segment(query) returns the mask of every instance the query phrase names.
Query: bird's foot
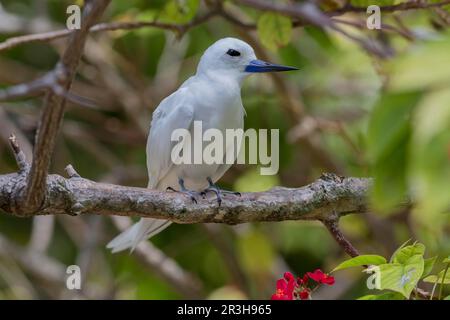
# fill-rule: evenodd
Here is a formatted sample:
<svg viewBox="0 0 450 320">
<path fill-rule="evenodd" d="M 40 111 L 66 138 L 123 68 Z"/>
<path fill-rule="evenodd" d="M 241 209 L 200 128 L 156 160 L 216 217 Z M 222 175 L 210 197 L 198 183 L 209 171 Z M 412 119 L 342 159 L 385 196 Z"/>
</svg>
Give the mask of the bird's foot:
<svg viewBox="0 0 450 320">
<path fill-rule="evenodd" d="M 184 189 L 186 190 L 177 190 L 171 187 L 167 187 L 166 190 L 168 191 L 172 191 L 174 192 L 183 194 L 187 196 L 191 199 L 193 203 L 197 204 L 198 203 L 197 198 L 201 196 L 203 196 L 200 192 Z"/>
<path fill-rule="evenodd" d="M 221 206 L 222 201 L 222 197 L 226 195 L 230 195 L 231 194 L 236 196 L 240 196 L 242 195 L 238 192 L 220 189 L 218 186 L 213 183 L 211 179 L 207 178 L 210 185 L 200 193 L 203 197 L 204 199 L 208 192 L 212 192 L 215 193 L 217 201 L 219 206 Z"/>
<path fill-rule="evenodd" d="M 167 187 L 166 190 L 169 190 L 174 192 L 181 193 L 187 196 L 191 199 L 193 203 L 197 204 L 197 197 L 200 197 L 202 194 L 199 192 L 187 189 L 184 184 L 184 180 L 180 178 L 178 181 L 180 186 L 180 190 L 177 190 L 171 187 Z"/>
</svg>

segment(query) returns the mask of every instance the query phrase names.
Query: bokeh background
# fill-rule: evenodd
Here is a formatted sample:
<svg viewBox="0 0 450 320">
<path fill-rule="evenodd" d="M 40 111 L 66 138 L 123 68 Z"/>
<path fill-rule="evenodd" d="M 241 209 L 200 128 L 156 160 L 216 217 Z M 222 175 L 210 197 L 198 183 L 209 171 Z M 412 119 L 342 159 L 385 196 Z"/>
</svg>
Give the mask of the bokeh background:
<svg viewBox="0 0 450 320">
<path fill-rule="evenodd" d="M 375 253 L 388 257 L 401 244 L 411 238 L 427 245 L 426 257 L 449 255 L 450 159 L 450 14 L 448 7 L 381 14 L 383 23 L 393 28 L 373 32 L 365 27 L 366 13 L 351 13 L 338 17 L 354 24 L 339 23 L 344 30 L 380 44 L 389 57 L 381 59 L 340 33 L 313 26 L 297 27 L 294 20 L 226 1 L 223 8 L 239 22 L 222 17 L 214 17 L 180 34 L 158 28 L 145 28 L 95 33 L 88 41 L 72 91 L 94 102 L 91 106 L 69 102 L 50 170 L 64 176 L 64 167 L 71 163 L 83 177 L 94 180 L 132 186 L 146 187 L 145 143 L 152 112 L 159 102 L 193 74 L 202 52 L 217 39 L 229 36 L 238 37 L 251 44 L 259 58 L 300 68 L 299 72 L 251 76 L 243 85 L 242 96 L 247 113 L 245 128 L 280 128 L 280 170 L 277 176 L 260 176 L 258 166 L 233 166 L 220 181 L 220 186 L 238 191 L 262 191 L 277 185 L 297 188 L 313 181 L 326 171 L 346 176 L 373 177 L 377 179 L 371 197 L 372 211 L 341 219 L 342 230 L 361 253 Z M 22 219 L 0 214 L 0 299 L 79 298 L 101 299 L 256 298 L 268 299 L 275 289 L 275 281 L 287 270 L 299 275 L 318 268 L 328 272 L 347 257 L 321 224 L 313 222 L 290 222 L 246 224 L 231 227 L 223 225 L 173 225 L 134 253 L 110 254 L 104 245 L 129 223 L 129 219 L 95 216 L 73 217 L 65 216 Z M 73 1 L 51 0 L 0 0 L 0 42 L 12 36 L 65 29 L 66 9 Z M 45 43 L 33 42 L 0 52 L 0 86 L 4 87 L 31 80 L 53 68 L 66 44 L 65 38 Z M 116 0 L 110 5 L 102 21 L 159 21 L 182 24 L 208 12 L 216 1 L 173 1 Z M 29 159 L 42 101 L 41 96 L 0 103 L 0 174 L 17 171 L 7 138 L 14 131 Z M 368 293 L 366 275 L 357 269 L 336 273 L 336 286 L 319 289 L 313 297 L 325 299 L 353 299 Z M 82 271 L 82 291 L 68 291 L 65 286 L 66 266 L 78 264 Z M 344 5 L 345 1 L 321 1 L 320 9 L 330 11 Z M 407 195 L 414 200 L 414 206 L 398 207 Z M 362 6 L 365 1 L 351 1 Z"/>
</svg>

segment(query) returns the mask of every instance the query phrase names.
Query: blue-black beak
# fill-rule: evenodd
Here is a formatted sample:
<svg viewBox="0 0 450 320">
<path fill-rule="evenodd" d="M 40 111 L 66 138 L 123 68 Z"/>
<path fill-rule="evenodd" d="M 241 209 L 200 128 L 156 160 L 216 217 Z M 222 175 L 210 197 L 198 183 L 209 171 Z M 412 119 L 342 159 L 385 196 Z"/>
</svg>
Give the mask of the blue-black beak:
<svg viewBox="0 0 450 320">
<path fill-rule="evenodd" d="M 294 67 L 286 66 L 275 64 L 274 64 L 260 60 L 256 59 L 258 60 L 253 60 L 245 67 L 245 71 L 251 73 L 275 72 L 289 71 L 294 70 L 298 70 L 298 68 Z"/>
</svg>

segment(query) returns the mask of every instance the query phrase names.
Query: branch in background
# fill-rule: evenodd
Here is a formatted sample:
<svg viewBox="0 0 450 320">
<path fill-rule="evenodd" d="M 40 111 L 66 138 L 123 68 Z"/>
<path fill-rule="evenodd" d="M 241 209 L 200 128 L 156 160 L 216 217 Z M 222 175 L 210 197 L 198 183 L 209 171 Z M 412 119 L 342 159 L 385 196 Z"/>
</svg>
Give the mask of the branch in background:
<svg viewBox="0 0 450 320">
<path fill-rule="evenodd" d="M 62 293 L 66 294 L 66 299 L 86 299 L 90 297 L 81 294 L 76 290 L 74 291 L 66 290 L 65 282 L 67 277 L 66 270 L 66 266 L 52 257 L 40 252 L 31 250 L 27 247 L 23 247 L 8 239 L 0 234 L 0 258 L 8 257 L 13 259 L 21 268 L 27 272 L 28 276 L 32 276 L 32 283 L 36 288 L 44 292 L 52 298 L 58 298 Z"/>
<path fill-rule="evenodd" d="M 317 26 L 323 28 L 329 28 L 341 34 L 351 40 L 357 43 L 368 52 L 382 58 L 386 58 L 389 57 L 390 53 L 383 49 L 383 47 L 376 42 L 351 34 L 334 23 L 327 14 L 322 11 L 314 4 L 309 2 L 293 5 L 256 0 L 235 0 L 240 4 L 264 11 L 276 12 L 283 15 L 296 19 L 300 19 L 302 24 L 305 23 Z"/>
<path fill-rule="evenodd" d="M 19 246 L 9 240 L 0 234 L 0 255 L 7 255 L 14 258 L 25 269 L 38 278 L 45 280 L 46 282 L 60 286 L 64 283 L 66 277 L 64 265 L 53 259 L 39 252 L 35 252 Z"/>
<path fill-rule="evenodd" d="M 383 23 L 382 25 L 381 23 L 381 30 L 383 30 L 397 33 L 406 39 L 410 41 L 414 40 L 414 34 L 412 34 L 407 28 L 406 30 L 402 28 L 397 28 L 394 26 L 387 24 Z M 362 30 L 366 28 L 367 28 L 367 26 L 366 22 L 362 20 L 360 21 L 353 20 L 353 21 L 336 18 L 332 18 L 332 20 L 336 23 L 352 26 L 358 28 Z"/>
<path fill-rule="evenodd" d="M 56 138 L 63 118 L 66 100 L 64 96 L 60 95 L 56 95 L 53 91 L 49 91 L 46 96 L 43 110 L 41 116 L 36 139 L 32 164 L 27 180 L 27 185 L 25 189 L 24 198 L 21 202 L 24 212 L 33 212 L 39 209 L 45 198 L 47 172 L 49 168 L 50 160 L 53 151 Z M 77 67 L 83 51 L 85 42 L 90 28 L 101 15 L 109 3 L 109 0 L 97 0 L 99 1 L 87 2 L 83 11 L 82 25 L 80 29 L 72 33 L 67 47 L 60 61 L 54 70 L 55 74 L 58 79 L 58 83 L 65 91 L 69 91 L 71 84 L 76 72 Z"/>
<path fill-rule="evenodd" d="M 432 8 L 441 7 L 450 4 L 450 0 L 443 0 L 445 1 L 435 2 L 431 3 L 427 1 L 408 1 L 393 5 L 380 6 L 380 12 L 392 12 L 401 11 L 416 10 Z M 334 14 L 341 14 L 351 12 L 366 12 L 368 8 L 364 7 L 359 7 L 351 5 L 348 1 L 347 5 L 340 9 L 333 11 Z"/>
<path fill-rule="evenodd" d="M 52 71 L 43 76 L 27 83 L 20 84 L 1 90 L 0 91 L 0 101 L 4 101 L 9 100 L 40 94 L 46 89 L 51 87 L 52 84 L 55 83 Z"/>
<path fill-rule="evenodd" d="M 63 88 L 60 82 L 60 76 L 56 70 L 53 70 L 40 77 L 29 82 L 15 85 L 2 90 L 0 90 L 0 101 L 8 101 L 21 98 L 29 98 L 29 97 L 41 95 L 46 92 L 50 92 L 55 95 L 77 104 L 89 107 L 95 107 L 95 103 L 89 99 L 75 94 Z"/>
<path fill-rule="evenodd" d="M 93 33 L 106 31 L 129 30 L 151 27 L 177 32 L 180 36 L 182 35 L 192 28 L 203 23 L 219 14 L 217 10 L 215 9 L 203 15 L 193 19 L 193 20 L 185 24 L 174 24 L 155 21 L 116 22 L 100 23 L 90 27 L 89 32 Z M 0 51 L 11 49 L 22 44 L 33 42 L 45 42 L 66 37 L 72 34 L 74 30 L 65 29 L 61 30 L 35 34 L 21 36 L 10 38 L 1 43 L 0 44 Z"/>
<path fill-rule="evenodd" d="M 0 44 L 0 51 L 10 49 L 22 44 L 34 42 L 44 42 L 61 38 L 67 36 L 74 31 L 67 29 L 53 31 L 49 32 L 32 34 L 14 37 L 8 39 L 1 43 Z"/>
<path fill-rule="evenodd" d="M 168 256 L 162 251 L 151 243 L 147 241 L 142 241 L 136 248 L 134 252 L 140 262 L 154 271 L 157 276 L 164 280 L 173 287 L 173 289 L 188 299 L 198 299 L 204 297 L 203 287 L 201 282 L 197 277 L 181 268 L 177 262 Z M 123 217 L 112 217 L 115 226 L 122 232 L 132 225 L 132 219 L 123 219 Z"/>
<path fill-rule="evenodd" d="M 187 32 L 188 30 L 209 20 L 214 17 L 219 16 L 232 23 L 244 29 L 255 29 L 257 24 L 251 23 L 246 23 L 241 21 L 225 10 L 219 5 L 202 16 L 195 18 L 190 22 L 185 24 L 174 24 L 155 21 L 115 22 L 107 23 L 102 23 L 92 26 L 89 31 L 92 32 L 97 32 L 123 30 L 130 30 L 150 27 L 173 31 L 180 36 Z M 0 44 L 0 51 L 10 49 L 23 44 L 34 42 L 46 42 L 66 37 L 74 31 L 66 29 L 48 32 L 26 35 L 9 38 Z M 432 8 L 438 8 L 450 4 L 450 0 L 434 3 L 412 2 L 408 2 L 390 6 L 380 6 L 381 12 L 390 12 L 425 9 Z M 342 15 L 349 12 L 366 12 L 367 8 L 348 5 L 342 8 L 328 12 L 323 13 L 327 16 L 335 16 Z M 235 1 L 240 2 L 245 5 L 252 6 L 261 10 L 276 11 L 272 4 L 261 1 L 249 0 Z M 301 21 L 297 20 L 293 22 L 294 27 L 300 27 L 312 24 L 307 21 Z M 279 12 L 289 15 L 283 10 Z"/>
<path fill-rule="evenodd" d="M 54 234 L 55 218 L 54 216 L 34 216 L 33 220 L 31 233 L 28 245 L 29 250 L 35 251 L 41 253 L 45 253 L 50 245 Z"/>
<path fill-rule="evenodd" d="M 438 7 L 434 8 L 434 10 L 435 14 L 436 13 L 439 18 L 440 21 L 443 26 L 450 26 L 450 13 L 446 10 L 442 8 Z"/>
</svg>

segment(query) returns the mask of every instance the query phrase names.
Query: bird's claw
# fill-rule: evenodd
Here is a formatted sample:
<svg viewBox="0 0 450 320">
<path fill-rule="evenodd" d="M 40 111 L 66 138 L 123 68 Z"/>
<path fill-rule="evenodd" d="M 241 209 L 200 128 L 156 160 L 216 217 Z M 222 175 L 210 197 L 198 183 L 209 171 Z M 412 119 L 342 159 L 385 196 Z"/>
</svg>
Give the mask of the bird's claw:
<svg viewBox="0 0 450 320">
<path fill-rule="evenodd" d="M 228 194 L 232 194 L 237 196 L 241 196 L 242 195 L 238 192 L 236 192 L 225 190 L 223 190 L 215 186 L 210 186 L 201 192 L 202 197 L 205 198 L 208 192 L 212 192 L 215 193 L 216 197 L 219 207 L 221 206 L 222 200 L 222 196 L 224 197 Z"/>
<path fill-rule="evenodd" d="M 202 194 L 200 193 L 195 191 L 189 190 L 177 190 L 171 187 L 167 187 L 166 190 L 167 191 L 171 191 L 184 194 L 185 195 L 189 197 L 193 203 L 197 204 L 198 202 L 196 197 Z"/>
<path fill-rule="evenodd" d="M 242 196 L 240 192 L 236 192 L 232 191 L 222 190 L 222 191 L 224 195 L 225 197 L 225 195 L 230 194 L 241 197 Z"/>
</svg>

